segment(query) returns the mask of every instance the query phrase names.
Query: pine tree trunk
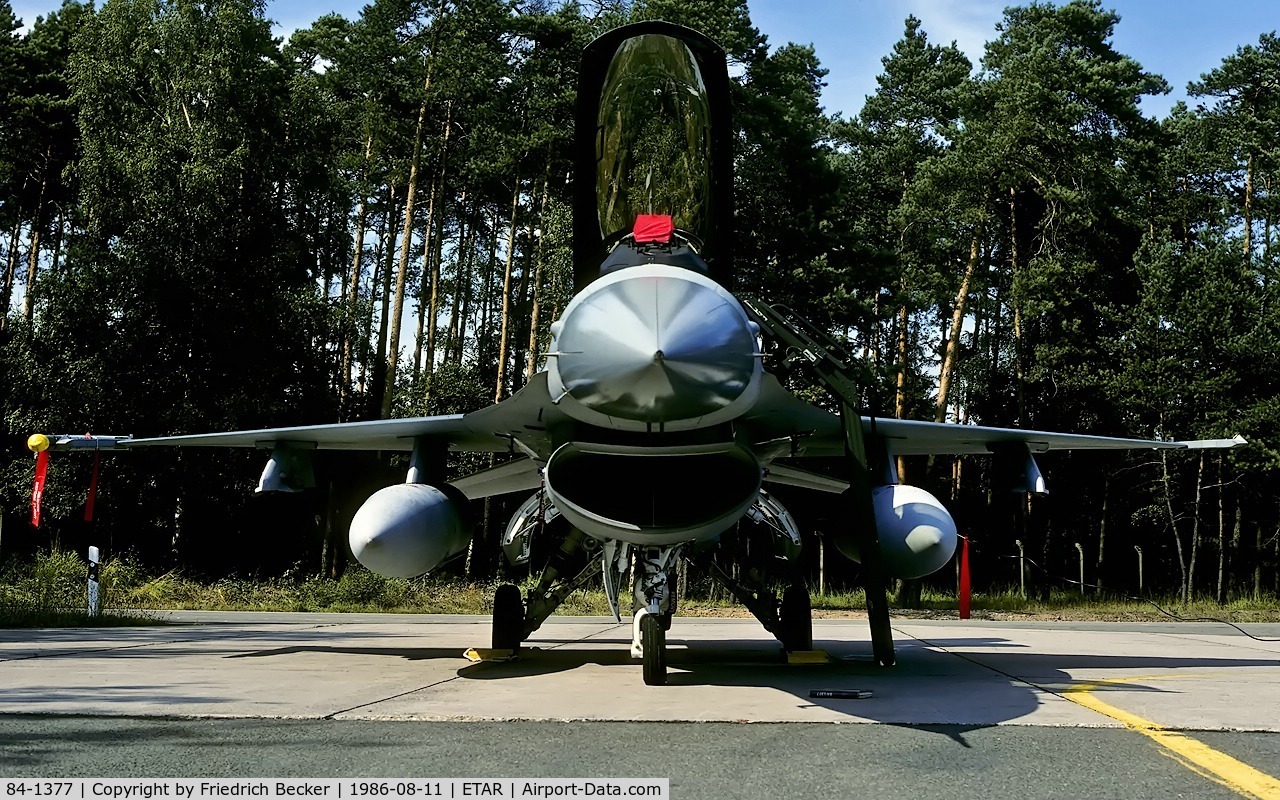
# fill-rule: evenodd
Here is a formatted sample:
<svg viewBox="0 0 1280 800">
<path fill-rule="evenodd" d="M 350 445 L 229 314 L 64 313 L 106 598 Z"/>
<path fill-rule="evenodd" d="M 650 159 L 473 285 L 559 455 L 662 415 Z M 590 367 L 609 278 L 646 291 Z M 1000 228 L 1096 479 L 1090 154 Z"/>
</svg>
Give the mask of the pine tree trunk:
<svg viewBox="0 0 1280 800">
<path fill-rule="evenodd" d="M 546 220 L 545 216 L 549 187 L 549 176 L 544 178 L 544 185 L 539 207 L 539 225 L 541 230 L 536 247 L 536 261 L 533 282 L 527 369 L 525 379 L 526 384 L 531 382 L 536 371 L 539 354 L 539 346 L 540 304 L 543 273 L 544 244 L 546 236 Z"/>
<path fill-rule="evenodd" d="M 18 244 L 21 228 L 21 218 L 15 220 L 10 236 L 6 267 L 3 284 L 0 288 L 0 330 L 4 329 L 10 307 L 18 259 Z"/>
<path fill-rule="evenodd" d="M 1013 321 L 1015 353 L 1015 367 L 1017 414 L 1017 425 L 1026 426 L 1025 387 L 1025 345 L 1020 303 L 1018 293 L 1011 284 L 1011 303 L 1013 310 Z M 1017 214 L 1016 193 L 1014 189 L 1010 188 L 1009 206 L 1010 210 L 1010 270 L 1011 282 L 1016 283 L 1019 268 L 1018 257 Z"/>
<path fill-rule="evenodd" d="M 1104 584 L 1104 562 L 1110 491 L 1110 482 L 1108 473 L 1104 472 L 1103 479 L 1103 496 L 1101 509 L 1095 566 L 1096 583 L 1100 591 Z"/>
<path fill-rule="evenodd" d="M 445 360 L 453 360 L 453 353 L 464 325 L 459 320 L 463 277 L 466 263 L 472 246 L 470 239 L 473 235 L 474 227 L 460 202 L 459 217 L 458 246 L 455 251 L 456 269 L 455 286 L 451 303 L 450 317 L 444 341 Z"/>
<path fill-rule="evenodd" d="M 1243 513 L 1240 503 L 1238 492 L 1233 492 L 1231 500 L 1231 512 L 1233 519 L 1233 524 L 1230 549 L 1228 555 L 1228 582 L 1227 593 L 1229 594 L 1234 573 L 1236 569 L 1235 565 L 1239 563 L 1239 557 L 1242 535 L 1243 522 L 1242 517 Z"/>
<path fill-rule="evenodd" d="M 903 284 L 904 302 L 900 307 L 898 313 L 897 371 L 895 401 L 895 418 L 904 419 L 906 411 L 906 380 L 907 362 L 909 347 L 909 315 L 905 300 L 906 288 Z M 905 460 L 898 455 L 896 466 L 900 481 L 906 482 Z"/>
<path fill-rule="evenodd" d="M 355 328 L 359 305 L 359 294 L 363 252 L 366 227 L 366 197 L 362 187 L 356 213 L 356 232 L 351 273 L 343 294 L 347 311 L 346 322 L 343 327 L 342 358 L 342 378 L 339 395 L 341 413 L 345 415 L 352 378 L 353 344 L 355 337 Z M 372 154 L 373 135 L 371 131 L 367 137 L 361 179 L 362 183 Z"/>
<path fill-rule="evenodd" d="M 969 292 L 979 259 L 979 245 L 982 229 L 980 224 L 971 239 L 970 254 L 965 273 L 958 292 L 952 316 L 950 333 L 945 350 L 945 354 L 939 378 L 939 388 L 935 411 L 935 422 L 945 422 L 948 394 L 953 378 L 959 351 L 960 335 L 965 314 Z"/>
<path fill-rule="evenodd" d="M 1252 229 L 1253 217 L 1252 213 L 1253 197 L 1253 156 L 1251 152 L 1247 159 L 1245 177 L 1244 218 L 1244 237 L 1243 254 L 1247 265 L 1251 254 L 1253 244 Z"/>
<path fill-rule="evenodd" d="M 63 241 L 64 240 L 65 210 L 62 206 L 59 206 L 57 225 L 55 231 L 54 251 L 50 268 L 50 274 L 57 274 L 61 261 Z"/>
<path fill-rule="evenodd" d="M 471 250 L 467 263 L 467 279 L 459 313 L 459 335 L 457 339 L 455 362 L 461 363 L 464 353 L 465 339 L 468 329 L 476 331 L 477 353 L 481 351 L 480 316 L 486 303 L 482 297 L 481 304 L 482 308 L 477 312 L 472 309 L 476 284 L 470 277 L 476 270 L 477 261 L 476 252 L 484 231 L 481 221 L 483 214 L 483 199 L 477 196 L 472 203 L 470 214 L 472 218 L 473 232 L 471 238 Z M 489 266 L 485 275 L 478 284 L 483 290 L 489 287 L 493 272 L 496 268 L 497 236 L 496 227 L 490 239 Z M 473 313 L 477 316 L 474 326 L 470 322 Z M 495 208 L 494 225 L 498 223 L 498 215 Z"/>
<path fill-rule="evenodd" d="M 437 186 L 441 196 L 441 218 L 436 240 L 435 257 L 432 262 L 431 284 L 426 340 L 426 360 L 425 369 L 428 376 L 433 375 L 435 358 L 437 331 L 437 316 L 439 304 L 439 293 L 441 258 L 441 240 L 443 236 L 444 199 L 444 186 L 447 164 L 448 145 L 452 126 L 452 101 L 447 101 L 446 106 L 446 114 L 436 176 L 429 205 L 428 217 L 432 216 L 436 198 Z M 455 294 L 460 291 L 461 282 L 454 287 Z"/>
<path fill-rule="evenodd" d="M 396 381 L 399 352 L 401 321 L 406 284 L 409 266 L 409 254 L 412 238 L 415 201 L 421 158 L 423 131 L 426 114 L 427 97 L 431 84 L 431 70 L 429 65 L 427 72 L 415 130 L 407 192 L 402 238 L 395 285 L 395 295 L 390 326 L 390 338 L 386 355 L 384 390 L 381 405 L 381 418 L 390 417 Z"/>
<path fill-rule="evenodd" d="M 48 180 L 48 168 L 52 148 L 51 144 L 46 147 L 45 164 L 41 174 L 41 181 L 35 213 L 32 222 L 30 239 L 31 243 L 28 255 L 28 266 L 26 288 L 24 296 L 23 312 L 25 321 L 29 326 L 33 320 L 35 296 L 35 284 L 38 267 L 41 221 L 43 214 L 43 206 Z"/>
<path fill-rule="evenodd" d="M 384 262 L 384 255 L 390 245 L 388 240 L 396 214 L 395 205 L 394 187 L 388 187 L 387 211 L 377 237 L 373 259 L 373 267 L 370 282 L 369 310 L 362 320 L 362 345 L 357 383 L 357 391 L 365 398 L 370 390 L 370 380 L 369 371 L 374 355 L 372 349 L 374 347 L 373 330 L 377 304 L 381 296 L 380 287 L 382 283 L 382 266 Z"/>
<path fill-rule="evenodd" d="M 1270 264 L 1271 233 L 1272 227 L 1272 203 L 1266 203 L 1264 209 L 1263 264 Z M 1268 198 L 1272 197 L 1273 183 L 1273 178 L 1269 175 L 1264 178 L 1264 189 Z"/>
<path fill-rule="evenodd" d="M 497 262 L 497 231 L 499 220 L 498 212 L 495 208 L 493 216 L 493 222 L 490 228 L 490 254 L 485 266 L 485 272 L 481 283 L 483 291 L 480 313 L 480 323 L 478 327 L 478 350 L 487 356 L 491 339 L 490 330 L 492 326 L 491 315 L 491 305 L 489 288 L 492 284 Z"/>
<path fill-rule="evenodd" d="M 1264 555 L 1263 524 L 1260 519 L 1255 522 L 1255 540 L 1253 582 L 1253 592 L 1255 600 L 1262 598 L 1262 564 Z"/>
<path fill-rule="evenodd" d="M 388 221 L 382 273 L 379 326 L 376 356 L 374 364 L 375 372 L 372 377 L 375 404 L 369 409 L 375 417 L 383 415 L 384 395 L 388 385 L 385 373 L 385 367 L 387 363 L 387 337 L 389 325 L 390 307 L 393 268 L 396 250 L 394 246 L 395 228 L 393 221 L 396 213 L 395 190 L 393 185 L 392 190 L 391 217 Z"/>
<path fill-rule="evenodd" d="M 1226 605 L 1226 498 L 1221 496 L 1226 493 L 1226 479 L 1222 462 L 1222 454 L 1217 455 L 1217 590 L 1214 596 L 1219 605 Z"/>
<path fill-rule="evenodd" d="M 515 320 L 520 323 L 529 319 L 524 310 L 529 302 L 528 294 L 531 269 L 535 258 L 534 247 L 526 247 L 524 255 L 525 260 L 521 268 L 519 281 L 515 294 Z M 522 331 L 518 325 L 513 325 L 511 332 L 511 352 L 512 366 L 511 373 L 513 391 L 521 388 L 516 385 L 517 376 L 523 377 L 525 373 L 525 361 L 527 349 L 515 346 L 515 342 L 520 340 Z M 526 228 L 527 240 L 532 245 L 534 234 L 534 227 L 532 218 Z"/>
<path fill-rule="evenodd" d="M 991 310 L 994 317 L 989 324 L 989 333 L 987 338 L 990 345 L 987 358 L 987 371 L 988 385 L 987 389 L 990 396 L 996 396 L 997 377 L 1002 336 L 1006 335 L 1003 320 L 1003 296 L 1001 287 L 997 285 L 994 290 L 991 300 Z"/>
<path fill-rule="evenodd" d="M 435 209 L 438 186 L 434 178 L 430 185 L 428 208 L 424 229 L 426 240 L 423 246 L 423 267 L 418 292 L 418 309 L 413 360 L 412 382 L 417 385 L 423 370 L 422 359 L 424 348 L 424 335 L 428 319 L 430 319 L 431 336 L 433 348 L 436 323 L 435 318 L 438 301 L 440 270 L 439 264 L 432 261 L 432 239 L 435 229 Z M 427 374 L 431 374 L 431 369 L 427 368 Z M 430 358 L 434 362 L 434 353 Z"/>
<path fill-rule="evenodd" d="M 1201 536 L 1200 514 L 1205 463 L 1206 459 L 1202 450 L 1198 462 L 1195 493 L 1193 506 L 1194 512 L 1189 560 L 1186 581 L 1183 594 L 1183 604 L 1187 605 L 1193 597 L 1197 559 Z"/>
<path fill-rule="evenodd" d="M 443 205 L 447 202 L 449 191 L 448 187 L 444 185 L 442 175 L 441 182 L 441 213 L 437 215 L 437 225 L 434 237 L 434 251 L 433 258 L 435 264 L 443 265 L 443 241 L 445 236 L 448 213 L 447 207 Z M 435 352 L 439 347 L 439 335 L 437 330 L 429 344 L 428 353 L 429 369 L 434 371 Z M 450 354 L 446 346 L 444 358 L 448 358 Z"/>
<path fill-rule="evenodd" d="M 514 256 L 514 244 L 520 188 L 519 177 L 516 176 L 507 246 L 508 248 L 503 286 L 501 327 L 496 374 L 494 403 L 500 402 L 504 392 L 508 337 L 510 324 L 511 279 Z"/>
<path fill-rule="evenodd" d="M 37 222 L 33 222 L 30 233 L 30 244 L 28 254 L 28 266 L 26 283 L 23 302 L 23 317 L 25 322 L 29 327 L 33 320 L 34 309 L 35 281 L 37 273 L 39 248 L 40 244 L 40 230 Z"/>
<path fill-rule="evenodd" d="M 1177 524 L 1177 520 L 1172 501 L 1171 478 L 1168 469 L 1167 454 L 1164 450 L 1160 451 L 1162 471 L 1162 482 L 1166 505 L 1166 509 L 1169 516 L 1170 529 L 1173 537 L 1179 568 L 1179 573 L 1183 598 L 1186 596 L 1186 588 L 1188 584 L 1188 571 L 1184 556 L 1184 551 Z"/>
</svg>

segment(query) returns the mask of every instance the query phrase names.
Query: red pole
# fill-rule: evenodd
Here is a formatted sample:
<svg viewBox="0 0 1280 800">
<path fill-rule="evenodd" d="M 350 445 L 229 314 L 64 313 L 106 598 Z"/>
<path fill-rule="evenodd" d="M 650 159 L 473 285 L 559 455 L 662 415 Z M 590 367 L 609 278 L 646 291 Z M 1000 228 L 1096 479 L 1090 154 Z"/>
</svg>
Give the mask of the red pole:
<svg viewBox="0 0 1280 800">
<path fill-rule="evenodd" d="M 93 518 L 97 487 L 99 475 L 99 451 L 95 450 L 91 478 L 85 507 L 84 518 L 85 522 L 92 522 Z"/>
<path fill-rule="evenodd" d="M 959 593 L 959 619 L 970 619 L 970 608 L 971 590 L 969 560 L 969 541 L 967 537 L 961 537 L 962 541 L 960 560 Z"/>
</svg>

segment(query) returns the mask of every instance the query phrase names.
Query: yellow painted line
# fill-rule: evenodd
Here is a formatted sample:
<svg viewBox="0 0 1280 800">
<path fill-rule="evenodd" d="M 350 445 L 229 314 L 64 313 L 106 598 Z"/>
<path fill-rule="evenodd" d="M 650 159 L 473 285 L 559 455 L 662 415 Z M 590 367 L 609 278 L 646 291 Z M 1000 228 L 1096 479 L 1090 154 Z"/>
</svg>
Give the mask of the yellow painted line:
<svg viewBox="0 0 1280 800">
<path fill-rule="evenodd" d="M 1127 728 L 1148 737 L 1190 769 L 1244 796 L 1261 800 L 1280 800 L 1280 779 L 1262 772 L 1183 733 L 1171 730 L 1098 699 L 1092 692 L 1100 688 L 1147 680 L 1162 680 L 1174 677 L 1200 677 L 1191 675 L 1133 677 L 1078 684 L 1067 688 L 1061 696 L 1070 701 L 1123 723 Z"/>
</svg>

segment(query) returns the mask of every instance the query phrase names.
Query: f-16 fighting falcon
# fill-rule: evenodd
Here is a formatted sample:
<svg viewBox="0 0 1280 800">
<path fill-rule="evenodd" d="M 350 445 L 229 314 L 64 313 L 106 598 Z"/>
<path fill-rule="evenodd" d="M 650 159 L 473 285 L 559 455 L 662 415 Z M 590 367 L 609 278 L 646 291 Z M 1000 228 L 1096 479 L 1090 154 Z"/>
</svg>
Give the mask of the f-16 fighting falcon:
<svg viewBox="0 0 1280 800">
<path fill-rule="evenodd" d="M 835 544 L 863 566 L 875 661 L 887 666 L 895 661 L 885 591 L 887 579 L 924 577 L 949 563 L 957 544 L 957 527 L 945 507 L 927 491 L 898 482 L 897 455 L 991 453 L 1024 492 L 1046 491 L 1033 454 L 1060 449 L 1229 447 L 1242 441 L 1151 441 L 863 417 L 858 366 L 838 345 L 792 310 L 734 297 L 730 83 L 723 49 L 700 33 L 660 21 L 615 29 L 592 42 L 584 52 L 577 94 L 574 214 L 575 295 L 553 326 L 545 369 L 510 399 L 471 414 L 161 437 L 51 436 L 53 449 L 128 449 L 162 446 L 253 447 L 271 450 L 258 492 L 298 491 L 313 485 L 312 454 L 317 448 L 411 452 L 406 482 L 378 490 L 359 508 L 349 529 L 351 551 L 364 566 L 386 576 L 414 577 L 429 572 L 468 547 L 467 501 L 506 493 L 530 492 L 507 526 L 501 545 L 511 564 L 528 562 L 532 543 L 551 556 L 537 583 L 524 596 L 514 584 L 500 586 L 493 601 L 492 647 L 515 652 L 577 586 L 599 573 L 616 619 L 630 594 L 633 656 L 641 660 L 646 684 L 666 682 L 665 640 L 674 612 L 674 574 L 681 558 L 726 586 L 790 652 L 812 648 L 810 599 L 796 563 L 806 540 L 793 517 L 765 487 L 775 483 L 842 495 L 849 514 Z M 804 365 L 832 397 L 837 414 L 799 400 L 765 367 L 772 355 Z M 520 458 L 457 480 L 444 479 L 447 451 L 512 453 Z M 723 570 L 728 554 L 712 558 L 724 534 L 739 524 L 750 546 L 733 548 L 742 570 Z M 840 457 L 848 468 L 839 479 L 798 468 L 797 458 Z"/>
</svg>

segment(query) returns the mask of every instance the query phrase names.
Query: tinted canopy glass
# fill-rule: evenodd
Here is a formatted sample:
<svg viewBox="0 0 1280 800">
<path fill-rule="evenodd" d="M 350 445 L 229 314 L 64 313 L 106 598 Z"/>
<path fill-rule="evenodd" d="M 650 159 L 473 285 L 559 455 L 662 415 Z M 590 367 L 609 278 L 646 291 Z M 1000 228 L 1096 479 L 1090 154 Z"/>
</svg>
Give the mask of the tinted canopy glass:
<svg viewBox="0 0 1280 800">
<path fill-rule="evenodd" d="M 676 228 L 705 241 L 711 219 L 710 105 L 704 80 L 693 54 L 682 40 L 662 34 L 647 34 L 627 39 L 619 47 L 607 70 L 598 110 L 596 136 L 596 195 L 601 238 L 609 241 L 630 230 L 638 214 L 665 214 L 673 217 Z"/>
</svg>

